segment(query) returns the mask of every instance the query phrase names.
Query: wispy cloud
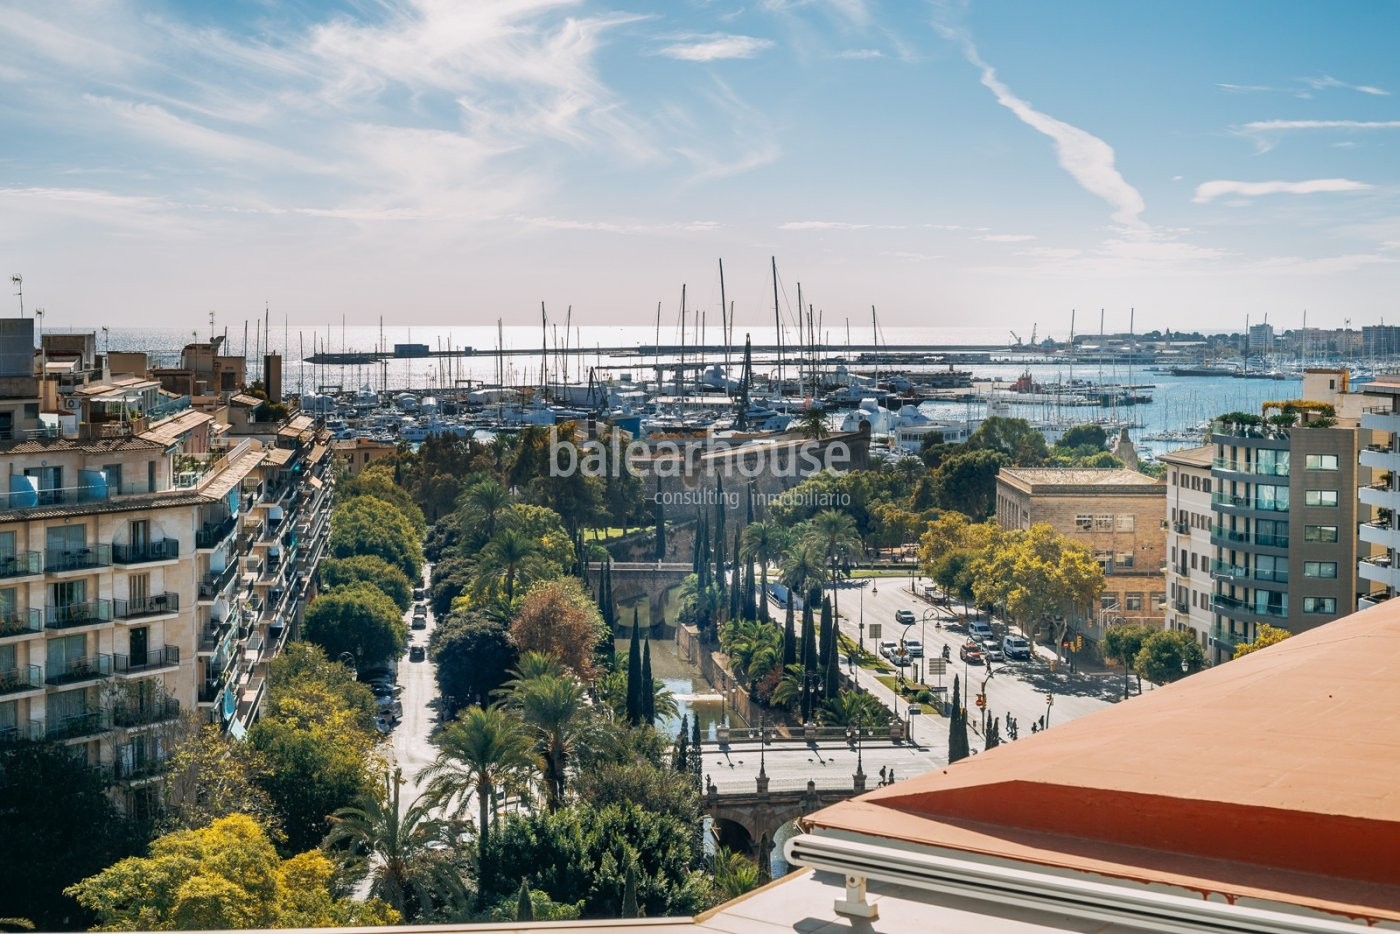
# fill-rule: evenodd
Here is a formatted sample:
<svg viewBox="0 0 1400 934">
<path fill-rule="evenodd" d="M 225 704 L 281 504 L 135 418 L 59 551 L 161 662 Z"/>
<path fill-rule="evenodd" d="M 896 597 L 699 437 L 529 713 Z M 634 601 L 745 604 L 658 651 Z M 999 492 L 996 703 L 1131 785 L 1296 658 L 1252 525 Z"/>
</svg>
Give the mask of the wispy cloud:
<svg viewBox="0 0 1400 934">
<path fill-rule="evenodd" d="M 1250 85 L 1227 83 L 1218 83 L 1216 86 L 1230 93 L 1255 93 L 1279 91 L 1280 89 L 1275 87 L 1262 85 Z"/>
<path fill-rule="evenodd" d="M 1256 84 L 1217 83 L 1217 87 L 1230 93 L 1284 93 L 1303 99 L 1313 99 L 1313 91 L 1321 91 L 1331 89 L 1343 89 L 1374 96 L 1389 96 L 1390 91 L 1371 85 L 1359 85 L 1347 83 L 1328 75 L 1300 79 L 1298 84 L 1290 86 L 1280 86 Z"/>
<path fill-rule="evenodd" d="M 878 59 L 883 57 L 881 50 L 872 48 L 861 48 L 859 49 L 848 49 L 837 52 L 834 57 L 838 59 L 851 60 L 865 60 Z"/>
<path fill-rule="evenodd" d="M 838 221 L 816 220 L 792 221 L 780 224 L 777 229 L 789 231 L 855 230 L 892 230 L 905 229 L 905 225 L 861 223 Z"/>
<path fill-rule="evenodd" d="M 1346 89 L 1373 96 L 1389 96 L 1390 92 L 1381 88 L 1369 85 L 1359 85 L 1347 83 L 1328 75 L 1317 76 L 1302 79 L 1305 84 L 1314 90 L 1337 89 Z"/>
<path fill-rule="evenodd" d="M 1310 194 L 1361 191 L 1373 188 L 1370 184 L 1343 178 L 1326 178 L 1292 182 L 1280 181 L 1249 182 L 1233 180 L 1212 180 L 1197 185 L 1193 202 L 1199 204 L 1205 204 L 1219 197 L 1232 196 L 1255 197 L 1274 194 L 1306 195 Z"/>
<path fill-rule="evenodd" d="M 987 242 L 1008 243 L 1014 243 L 1030 241 L 1037 239 L 1036 235 L 1024 234 L 984 234 L 973 237 L 973 239 Z"/>
<path fill-rule="evenodd" d="M 775 45 L 772 40 L 744 35 L 714 33 L 702 35 L 690 34 L 672 37 L 676 41 L 658 50 L 657 54 L 678 60 L 694 62 L 708 62 L 722 60 L 752 58 Z"/>
<path fill-rule="evenodd" d="M 997 76 L 995 69 L 984 61 L 969 37 L 955 29 L 939 25 L 940 32 L 949 39 L 959 42 L 968 61 L 980 70 L 982 84 L 993 93 L 998 103 L 1009 110 L 1020 120 L 1053 141 L 1059 163 L 1085 190 L 1107 202 L 1113 209 L 1112 218 L 1123 226 L 1141 231 L 1148 229 L 1141 218 L 1145 204 L 1139 192 L 1122 177 L 1115 165 L 1115 153 L 1110 145 L 1093 134 L 1039 111 L 1013 93 Z"/>
<path fill-rule="evenodd" d="M 1309 119 L 1272 119 L 1248 122 L 1236 128 L 1235 132 L 1253 141 L 1259 152 L 1267 152 L 1276 145 L 1276 137 L 1286 133 L 1302 131 L 1333 130 L 1360 132 L 1400 129 L 1400 120 Z"/>
</svg>

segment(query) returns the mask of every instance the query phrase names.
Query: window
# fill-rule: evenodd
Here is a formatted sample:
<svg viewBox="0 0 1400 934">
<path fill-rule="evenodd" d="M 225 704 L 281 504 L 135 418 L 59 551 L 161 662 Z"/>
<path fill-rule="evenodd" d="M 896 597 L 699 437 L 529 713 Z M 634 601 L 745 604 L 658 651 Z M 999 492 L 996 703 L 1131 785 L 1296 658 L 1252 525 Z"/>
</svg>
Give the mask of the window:
<svg viewBox="0 0 1400 934">
<path fill-rule="evenodd" d="M 1339 460 L 1337 455 L 1333 454 L 1310 454 L 1306 455 L 1305 464 L 1307 470 L 1323 470 L 1334 471 L 1339 468 Z"/>
<path fill-rule="evenodd" d="M 1337 562 L 1308 561 L 1304 563 L 1304 577 L 1323 578 L 1333 579 L 1337 577 Z"/>
<path fill-rule="evenodd" d="M 1303 613 L 1329 614 L 1335 614 L 1336 610 L 1336 598 L 1330 597 L 1304 597 L 1303 602 Z"/>
<path fill-rule="evenodd" d="M 1141 611 L 1143 606 L 1143 594 L 1139 592 L 1134 593 L 1127 593 L 1125 596 L 1125 609 L 1129 611 Z"/>
<path fill-rule="evenodd" d="M 1258 451 L 1254 465 L 1255 473 L 1273 476 L 1289 476 L 1290 452 L 1264 449 Z"/>
<path fill-rule="evenodd" d="M 1256 544 L 1274 547 L 1288 547 L 1288 523 L 1283 521 L 1267 520 L 1259 520 L 1255 522 Z"/>
<path fill-rule="evenodd" d="M 68 671 L 73 663 L 86 656 L 87 638 L 83 633 L 78 635 L 49 639 L 47 643 L 46 673 L 52 677 Z"/>
<path fill-rule="evenodd" d="M 1119 599 L 1117 594 L 1110 594 L 1106 593 L 1101 595 L 1101 609 L 1106 610 L 1117 610 L 1119 607 Z"/>
<path fill-rule="evenodd" d="M 66 554 L 83 551 L 86 547 L 86 528 L 80 524 L 70 526 L 51 526 L 46 529 L 46 546 L 49 551 L 61 554 Z"/>
<path fill-rule="evenodd" d="M 1165 593 L 1157 593 L 1153 595 L 1153 605 L 1155 610 L 1160 611 L 1165 611 L 1167 601 Z"/>
<path fill-rule="evenodd" d="M 1307 506 L 1334 507 L 1338 506 L 1338 495 L 1336 490 L 1308 490 L 1305 494 L 1305 502 Z"/>
<path fill-rule="evenodd" d="M 1278 486 L 1266 484 L 1258 484 L 1256 488 L 1256 508 L 1277 511 L 1287 511 L 1289 507 L 1289 490 L 1287 486 Z"/>
<path fill-rule="evenodd" d="M 18 723 L 17 701 L 0 702 L 0 739 L 11 737 L 15 735 Z"/>
<path fill-rule="evenodd" d="M 1116 518 L 1116 525 L 1117 531 L 1124 532 L 1130 532 L 1134 531 L 1135 525 L 1135 518 L 1133 514 L 1119 514 Z"/>
<path fill-rule="evenodd" d="M 1305 541 L 1311 542 L 1338 543 L 1338 526 L 1306 525 L 1305 530 Z"/>
<path fill-rule="evenodd" d="M 1204 492 L 1208 494 L 1212 492 L 1212 482 L 1209 478 L 1202 481 L 1202 488 Z"/>
<path fill-rule="evenodd" d="M 1080 514 L 1076 516 L 1075 522 L 1076 528 L 1087 531 L 1092 528 L 1092 516 L 1087 514 Z"/>
<path fill-rule="evenodd" d="M 1287 582 L 1287 558 L 1263 555 L 1255 555 L 1254 560 L 1254 575 L 1257 580 Z"/>
<path fill-rule="evenodd" d="M 1111 531 L 1113 527 L 1113 520 L 1114 518 L 1112 514 L 1099 514 L 1094 517 L 1095 530 Z"/>
</svg>

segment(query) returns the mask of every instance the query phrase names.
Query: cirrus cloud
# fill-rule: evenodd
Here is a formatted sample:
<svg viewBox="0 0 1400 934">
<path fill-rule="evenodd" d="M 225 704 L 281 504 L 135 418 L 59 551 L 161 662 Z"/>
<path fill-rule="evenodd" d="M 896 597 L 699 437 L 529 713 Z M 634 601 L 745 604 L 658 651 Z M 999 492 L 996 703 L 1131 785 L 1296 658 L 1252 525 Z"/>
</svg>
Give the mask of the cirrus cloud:
<svg viewBox="0 0 1400 934">
<path fill-rule="evenodd" d="M 1202 183 L 1197 186 L 1193 202 L 1199 204 L 1205 204 L 1219 197 L 1230 195 L 1253 197 L 1280 193 L 1298 195 L 1359 191 L 1372 189 L 1370 184 L 1342 178 L 1326 178 L 1292 182 L 1279 180 L 1258 182 L 1251 182 L 1232 180 L 1214 180 Z"/>
<path fill-rule="evenodd" d="M 773 40 L 744 35 L 712 33 L 708 34 L 686 34 L 671 37 L 673 43 L 658 50 L 657 54 L 682 61 L 701 62 L 735 59 L 749 59 L 774 46 Z"/>
</svg>

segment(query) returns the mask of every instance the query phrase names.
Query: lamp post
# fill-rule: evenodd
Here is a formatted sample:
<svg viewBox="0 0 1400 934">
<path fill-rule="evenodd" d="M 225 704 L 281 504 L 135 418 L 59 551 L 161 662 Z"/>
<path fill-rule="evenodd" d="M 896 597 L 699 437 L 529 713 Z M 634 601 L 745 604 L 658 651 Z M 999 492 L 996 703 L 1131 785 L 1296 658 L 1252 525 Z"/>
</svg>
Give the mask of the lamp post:
<svg viewBox="0 0 1400 934">
<path fill-rule="evenodd" d="M 1052 692 L 1047 692 L 1046 696 L 1047 702 L 1045 718 L 1045 727 L 1047 730 L 1050 724 L 1051 711 L 1054 697 Z"/>
<path fill-rule="evenodd" d="M 859 621 L 858 625 L 860 637 L 860 648 L 864 652 L 864 634 L 865 624 L 863 616 L 863 599 L 866 581 L 862 581 L 860 588 L 860 598 Z"/>
<path fill-rule="evenodd" d="M 807 697 L 807 706 L 808 717 L 804 726 L 810 723 L 815 712 L 813 698 L 814 687 L 821 677 L 819 673 L 815 671 L 809 671 L 805 673 L 804 679 Z"/>
<path fill-rule="evenodd" d="M 854 742 L 857 748 L 858 759 L 857 764 L 857 770 L 854 776 L 855 790 L 864 791 L 866 777 L 863 768 L 863 724 L 857 723 L 847 727 L 846 734 L 848 742 Z"/>
</svg>

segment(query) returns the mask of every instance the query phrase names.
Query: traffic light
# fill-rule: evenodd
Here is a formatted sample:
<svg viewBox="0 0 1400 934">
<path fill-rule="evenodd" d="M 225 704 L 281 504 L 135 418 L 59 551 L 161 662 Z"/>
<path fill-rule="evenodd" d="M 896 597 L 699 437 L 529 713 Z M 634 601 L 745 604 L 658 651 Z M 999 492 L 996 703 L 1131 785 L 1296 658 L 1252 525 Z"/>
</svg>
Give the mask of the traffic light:
<svg viewBox="0 0 1400 934">
<path fill-rule="evenodd" d="M 1082 634 L 1076 636 L 1075 641 L 1075 651 L 1078 652 L 1083 650 L 1083 641 Z"/>
</svg>

